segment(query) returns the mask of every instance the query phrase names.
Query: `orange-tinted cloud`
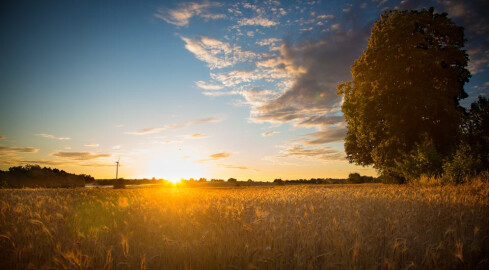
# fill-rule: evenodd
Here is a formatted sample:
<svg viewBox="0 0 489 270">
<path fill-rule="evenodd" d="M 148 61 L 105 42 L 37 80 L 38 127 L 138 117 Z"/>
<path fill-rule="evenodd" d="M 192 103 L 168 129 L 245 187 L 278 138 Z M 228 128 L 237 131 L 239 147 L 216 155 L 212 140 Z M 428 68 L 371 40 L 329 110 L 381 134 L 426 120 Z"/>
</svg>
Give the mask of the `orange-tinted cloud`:
<svg viewBox="0 0 489 270">
<path fill-rule="evenodd" d="M 111 155 L 112 154 L 101 153 L 103 154 L 98 154 L 90 152 L 56 152 L 51 154 L 51 155 L 56 157 L 74 160 L 89 160 L 96 159 L 104 157 L 110 157 Z"/>
<path fill-rule="evenodd" d="M 58 137 L 51 134 L 41 133 L 40 134 L 36 134 L 34 135 L 38 136 L 51 139 L 60 140 L 69 140 L 72 138 L 66 137 Z"/>
</svg>

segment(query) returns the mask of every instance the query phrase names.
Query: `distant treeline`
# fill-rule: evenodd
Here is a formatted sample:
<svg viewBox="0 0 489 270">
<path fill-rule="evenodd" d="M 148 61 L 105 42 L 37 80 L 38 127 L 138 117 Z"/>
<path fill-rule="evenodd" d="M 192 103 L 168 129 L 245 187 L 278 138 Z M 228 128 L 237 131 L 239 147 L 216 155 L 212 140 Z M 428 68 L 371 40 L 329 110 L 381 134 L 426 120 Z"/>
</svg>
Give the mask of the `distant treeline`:
<svg viewBox="0 0 489 270">
<path fill-rule="evenodd" d="M 94 181 L 94 184 L 102 186 L 115 185 L 141 185 L 145 184 L 162 185 L 172 185 L 172 183 L 166 180 L 162 179 L 117 179 L 119 180 L 113 179 L 100 179 Z"/>
<path fill-rule="evenodd" d="M 68 173 L 63 170 L 53 169 L 46 167 L 41 168 L 39 165 L 26 165 L 24 166 L 11 167 L 8 171 L 0 171 L 0 187 L 7 188 L 37 187 L 57 188 L 76 187 L 84 187 L 86 182 L 91 182 L 95 179 L 89 175 L 83 174 L 79 175 Z"/>
<path fill-rule="evenodd" d="M 306 179 L 287 180 L 277 179 L 276 178 L 273 182 L 278 185 L 285 185 L 304 184 L 342 184 L 346 183 L 346 179 L 322 178 L 312 178 L 308 180 Z"/>
</svg>

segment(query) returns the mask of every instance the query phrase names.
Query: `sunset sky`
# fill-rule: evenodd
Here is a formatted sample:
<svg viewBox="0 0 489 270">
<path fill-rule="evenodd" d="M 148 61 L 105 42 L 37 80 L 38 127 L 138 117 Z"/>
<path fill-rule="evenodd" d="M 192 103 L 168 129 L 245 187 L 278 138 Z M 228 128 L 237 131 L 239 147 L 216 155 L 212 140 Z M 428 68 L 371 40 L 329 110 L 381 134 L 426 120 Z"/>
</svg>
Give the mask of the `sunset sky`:
<svg viewBox="0 0 489 270">
<path fill-rule="evenodd" d="M 436 12 L 446 12 L 459 25 L 465 28 L 472 79 L 465 89 L 469 96 L 462 104 L 470 104 L 479 94 L 486 95 L 489 91 L 489 23 L 486 13 L 489 8 L 487 1 L 379 1 L 200 1 L 195 2 L 161 1 L 9 1 L 0 7 L 0 79 L 0 169 L 29 164 L 60 168 L 69 172 L 90 174 L 97 178 L 115 178 L 115 162 L 120 158 L 119 176 L 126 178 L 230 178 L 262 180 L 309 178 L 346 177 L 351 171 L 376 176 L 373 168 L 351 165 L 345 159 L 343 140 L 346 131 L 340 109 L 341 97 L 336 95 L 336 84 L 351 79 L 350 67 L 365 49 L 373 22 L 386 9 L 417 9 L 434 6 Z"/>
</svg>

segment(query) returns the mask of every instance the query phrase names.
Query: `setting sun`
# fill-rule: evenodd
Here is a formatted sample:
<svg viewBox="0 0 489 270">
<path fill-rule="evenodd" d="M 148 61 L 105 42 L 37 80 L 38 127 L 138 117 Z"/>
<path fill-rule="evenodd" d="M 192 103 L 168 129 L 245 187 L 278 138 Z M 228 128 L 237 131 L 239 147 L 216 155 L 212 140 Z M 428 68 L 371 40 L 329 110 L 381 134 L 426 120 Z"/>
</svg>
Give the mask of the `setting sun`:
<svg viewBox="0 0 489 270">
<path fill-rule="evenodd" d="M 420 0 L 248 0 L 52 1 L 2 1 L 0 13 L 0 269 L 256 269 L 489 269 L 489 30 L 489 0 L 460 1 Z"/>
</svg>

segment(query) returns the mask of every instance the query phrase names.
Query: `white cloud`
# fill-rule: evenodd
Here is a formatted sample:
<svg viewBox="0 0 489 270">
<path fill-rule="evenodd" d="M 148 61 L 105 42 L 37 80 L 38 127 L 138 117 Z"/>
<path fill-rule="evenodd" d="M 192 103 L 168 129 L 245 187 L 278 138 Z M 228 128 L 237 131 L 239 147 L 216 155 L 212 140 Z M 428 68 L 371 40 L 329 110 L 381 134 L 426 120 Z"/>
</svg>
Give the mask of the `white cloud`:
<svg viewBox="0 0 489 270">
<path fill-rule="evenodd" d="M 204 90 L 212 91 L 213 90 L 220 90 L 225 87 L 224 86 L 215 84 L 211 84 L 203 81 L 199 81 L 195 82 L 196 86 Z"/>
<path fill-rule="evenodd" d="M 196 58 L 206 63 L 210 69 L 229 67 L 239 62 L 244 62 L 252 60 L 259 56 L 255 53 L 250 51 L 242 51 L 240 46 L 232 46 L 228 43 L 204 36 L 194 39 L 183 37 L 180 38 L 186 43 L 185 48 L 192 53 L 193 53 Z"/>
<path fill-rule="evenodd" d="M 256 17 L 252 18 L 244 18 L 238 21 L 238 24 L 242 26 L 256 26 L 269 27 L 277 25 L 277 22 L 270 20 L 266 18 L 260 17 Z"/>
</svg>

